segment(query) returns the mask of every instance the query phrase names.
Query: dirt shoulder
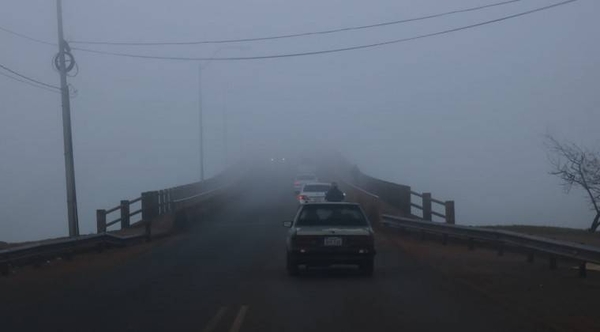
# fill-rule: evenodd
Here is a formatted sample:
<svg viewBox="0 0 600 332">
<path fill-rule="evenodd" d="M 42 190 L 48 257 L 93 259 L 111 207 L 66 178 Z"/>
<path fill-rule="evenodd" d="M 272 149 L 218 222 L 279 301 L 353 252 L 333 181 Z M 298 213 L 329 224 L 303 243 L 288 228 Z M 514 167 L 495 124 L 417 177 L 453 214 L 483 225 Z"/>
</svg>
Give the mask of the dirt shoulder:
<svg viewBox="0 0 600 332">
<path fill-rule="evenodd" d="M 464 243 L 450 243 L 446 246 L 432 239 L 421 240 L 414 234 L 400 232 L 395 230 L 384 229 L 379 231 L 379 236 L 394 243 L 408 254 L 424 262 L 450 278 L 482 294 L 490 299 L 518 314 L 523 315 L 540 322 L 558 331 L 600 331 L 600 317 L 597 312 L 597 304 L 600 298 L 600 272 L 589 270 L 587 278 L 579 278 L 575 263 L 559 261 L 558 269 L 551 271 L 548 266 L 548 261 L 539 257 L 532 263 L 527 263 L 526 255 L 514 253 L 506 253 L 500 257 L 495 251 L 484 249 L 469 251 Z"/>
</svg>

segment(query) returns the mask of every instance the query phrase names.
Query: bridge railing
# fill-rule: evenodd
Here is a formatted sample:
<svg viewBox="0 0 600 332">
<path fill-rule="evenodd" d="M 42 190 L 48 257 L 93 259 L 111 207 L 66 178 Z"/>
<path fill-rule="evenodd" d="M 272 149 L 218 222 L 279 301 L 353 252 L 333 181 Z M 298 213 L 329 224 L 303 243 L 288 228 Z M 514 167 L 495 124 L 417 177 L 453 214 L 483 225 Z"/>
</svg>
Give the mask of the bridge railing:
<svg viewBox="0 0 600 332">
<path fill-rule="evenodd" d="M 197 204 L 203 199 L 209 199 L 208 193 L 216 194 L 225 187 L 233 179 L 239 178 L 240 169 L 240 165 L 233 165 L 219 174 L 211 178 L 201 181 L 164 189 L 160 190 L 143 192 L 140 197 L 135 198 L 131 200 L 121 200 L 119 205 L 113 207 L 108 209 L 100 209 L 96 210 L 96 227 L 98 233 L 105 233 L 109 231 L 118 231 L 119 228 L 109 230 L 109 228 L 119 224 L 121 230 L 127 229 L 142 224 L 145 228 L 148 239 L 152 228 L 151 221 L 157 218 L 174 212 L 182 208 L 181 202 L 193 202 Z M 140 218 L 136 221 L 132 223 L 132 217 L 140 214 Z M 190 204 L 185 205 L 189 208 Z"/>
<path fill-rule="evenodd" d="M 419 193 L 411 190 L 411 197 L 413 196 L 421 200 L 421 205 L 414 203 L 411 198 L 410 206 L 420 211 L 421 216 L 420 217 L 424 220 L 428 221 L 432 221 L 434 216 L 444 219 L 445 222 L 449 224 L 455 224 L 455 214 L 454 201 L 442 201 L 432 198 L 431 193 Z M 433 208 L 433 204 L 443 207 L 444 213 L 439 213 Z"/>
<path fill-rule="evenodd" d="M 428 221 L 433 221 L 435 216 L 443 219 L 446 224 L 456 224 L 455 213 L 455 202 L 450 200 L 446 201 L 432 198 L 431 193 L 419 193 L 412 190 L 410 186 L 395 183 L 379 179 L 368 175 L 360 171 L 357 166 L 349 162 L 346 158 L 341 155 L 329 155 L 323 163 L 321 167 L 325 174 L 335 174 L 336 179 L 343 179 L 347 182 L 360 189 L 377 196 L 380 200 L 383 213 L 393 214 L 406 217 L 417 218 L 421 218 Z"/>
<path fill-rule="evenodd" d="M 58 257 L 70 260 L 74 255 L 93 250 L 102 251 L 105 247 L 118 246 L 125 246 L 144 240 L 149 241 L 152 237 L 168 235 L 177 224 L 186 224 L 188 220 L 206 212 L 225 203 L 228 197 L 228 193 L 236 184 L 241 182 L 246 170 L 243 167 L 233 167 L 219 175 L 205 181 L 162 190 L 143 192 L 140 197 L 130 200 L 122 200 L 119 205 L 109 209 L 97 209 L 97 228 L 98 234 L 85 235 L 69 238 L 65 238 L 40 242 L 8 249 L 0 250 L 0 274 L 8 275 L 13 267 L 28 265 L 41 266 L 45 262 Z M 109 227 L 120 224 L 122 230 L 138 226 L 144 226 L 144 232 L 112 233 L 106 231 Z M 164 221 L 165 226 L 155 228 L 166 231 L 153 235 L 153 226 Z M 137 223 L 131 223 L 131 218 L 141 214 L 141 218 Z M 140 206 L 136 210 L 133 206 Z M 111 220 L 107 221 L 109 215 Z"/>
<path fill-rule="evenodd" d="M 141 196 L 131 200 L 121 200 L 119 205 L 109 209 L 100 209 L 96 210 L 97 233 L 102 233 L 107 232 L 108 228 L 119 223 L 121 229 L 125 229 L 129 228 L 133 225 L 145 220 L 150 220 L 159 216 L 163 215 L 172 211 L 173 207 L 172 193 L 173 189 L 169 188 L 164 190 L 152 191 L 142 193 Z M 107 220 L 108 216 L 113 214 L 119 211 L 119 217 L 110 221 Z M 131 218 L 137 215 L 141 215 L 140 219 L 132 224 Z M 140 206 L 135 210 L 131 206 Z"/>
</svg>

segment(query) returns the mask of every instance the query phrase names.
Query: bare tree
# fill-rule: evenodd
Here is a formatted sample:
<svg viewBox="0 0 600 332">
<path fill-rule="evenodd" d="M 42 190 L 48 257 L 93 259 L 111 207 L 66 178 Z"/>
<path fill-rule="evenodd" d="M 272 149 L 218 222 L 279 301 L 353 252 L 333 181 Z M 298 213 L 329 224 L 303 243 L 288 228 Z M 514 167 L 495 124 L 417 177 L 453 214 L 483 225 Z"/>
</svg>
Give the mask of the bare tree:
<svg viewBox="0 0 600 332">
<path fill-rule="evenodd" d="M 596 214 L 590 228 L 590 232 L 595 232 L 600 224 L 600 209 L 598 204 L 600 203 L 600 153 L 582 148 L 572 143 L 562 143 L 551 136 L 547 136 L 546 144 L 553 169 L 550 174 L 558 176 L 562 181 L 565 189 L 568 193 L 574 186 L 582 188 L 587 194 L 589 202 Z"/>
</svg>

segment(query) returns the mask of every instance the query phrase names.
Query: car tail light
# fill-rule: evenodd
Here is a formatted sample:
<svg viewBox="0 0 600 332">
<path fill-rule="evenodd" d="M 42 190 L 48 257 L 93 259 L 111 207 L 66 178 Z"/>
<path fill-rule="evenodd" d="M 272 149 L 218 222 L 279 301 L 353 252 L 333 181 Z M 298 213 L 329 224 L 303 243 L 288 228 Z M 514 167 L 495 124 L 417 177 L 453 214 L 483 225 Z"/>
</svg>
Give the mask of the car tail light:
<svg viewBox="0 0 600 332">
<path fill-rule="evenodd" d="M 301 183 L 299 181 L 295 181 L 294 184 L 294 185 L 298 185 Z"/>
<path fill-rule="evenodd" d="M 305 195 L 299 195 L 298 198 L 298 200 L 303 200 L 307 201 L 310 199 Z"/>
</svg>

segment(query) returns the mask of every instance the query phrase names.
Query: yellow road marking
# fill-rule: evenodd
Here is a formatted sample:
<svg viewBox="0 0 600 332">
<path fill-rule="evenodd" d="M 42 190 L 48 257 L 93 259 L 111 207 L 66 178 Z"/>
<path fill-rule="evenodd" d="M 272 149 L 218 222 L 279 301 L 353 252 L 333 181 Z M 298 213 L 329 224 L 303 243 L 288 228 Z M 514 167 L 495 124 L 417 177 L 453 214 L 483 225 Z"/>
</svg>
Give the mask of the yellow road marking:
<svg viewBox="0 0 600 332">
<path fill-rule="evenodd" d="M 245 316 L 248 309 L 248 305 L 242 305 L 229 331 L 230 332 L 238 332 L 240 329 L 242 325 Z"/>
<path fill-rule="evenodd" d="M 216 314 L 209 322 L 205 328 L 204 327 L 203 332 L 212 332 L 217 326 L 219 322 L 225 314 L 227 310 L 227 307 L 221 307 Z"/>
</svg>

